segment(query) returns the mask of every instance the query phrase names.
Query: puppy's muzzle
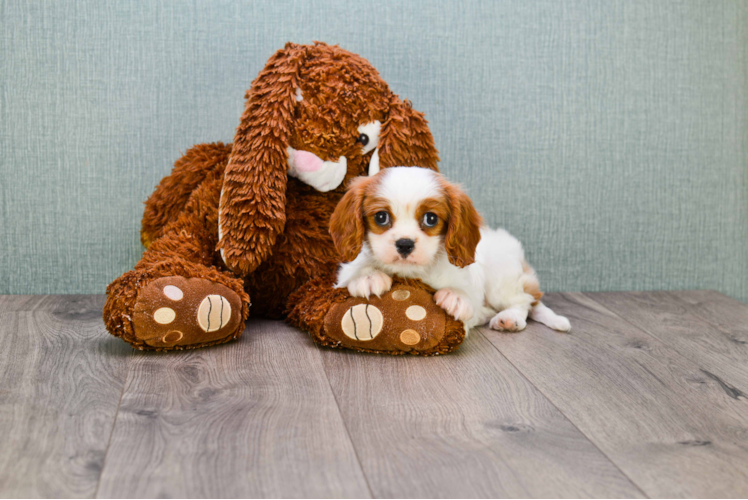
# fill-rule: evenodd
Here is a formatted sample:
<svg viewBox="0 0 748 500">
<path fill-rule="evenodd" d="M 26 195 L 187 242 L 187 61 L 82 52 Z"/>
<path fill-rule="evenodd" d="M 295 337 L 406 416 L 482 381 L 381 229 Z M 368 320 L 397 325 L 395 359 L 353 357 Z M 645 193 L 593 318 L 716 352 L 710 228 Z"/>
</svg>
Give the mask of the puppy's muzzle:
<svg viewBox="0 0 748 500">
<path fill-rule="evenodd" d="M 415 249 L 415 244 L 414 240 L 410 239 L 403 238 L 396 241 L 395 245 L 398 252 L 404 259 Z"/>
</svg>

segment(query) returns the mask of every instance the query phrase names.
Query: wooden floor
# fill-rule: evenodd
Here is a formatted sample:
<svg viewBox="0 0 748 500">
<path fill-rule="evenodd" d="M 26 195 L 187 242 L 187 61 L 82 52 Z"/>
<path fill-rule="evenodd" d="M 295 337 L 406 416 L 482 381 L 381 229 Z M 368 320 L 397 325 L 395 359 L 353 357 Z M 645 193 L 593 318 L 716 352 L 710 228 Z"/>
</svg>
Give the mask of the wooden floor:
<svg viewBox="0 0 748 500">
<path fill-rule="evenodd" d="M 0 497 L 714 497 L 748 497 L 748 307 L 714 291 L 549 294 L 545 302 L 572 321 L 572 334 L 560 334 L 532 322 L 522 334 L 502 334 L 488 330 L 474 331 L 457 353 L 433 358 L 375 356 L 317 348 L 306 335 L 279 322 L 251 320 L 242 340 L 215 348 L 163 354 L 138 352 L 106 333 L 101 318 L 103 296 L 0 296 Z"/>
</svg>

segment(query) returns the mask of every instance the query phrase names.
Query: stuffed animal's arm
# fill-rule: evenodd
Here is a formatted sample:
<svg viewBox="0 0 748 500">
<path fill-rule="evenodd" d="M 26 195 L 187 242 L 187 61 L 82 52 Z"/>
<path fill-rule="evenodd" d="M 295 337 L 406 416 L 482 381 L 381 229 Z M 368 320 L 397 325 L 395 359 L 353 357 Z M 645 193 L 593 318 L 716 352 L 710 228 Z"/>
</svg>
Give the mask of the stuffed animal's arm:
<svg viewBox="0 0 748 500">
<path fill-rule="evenodd" d="M 222 175 L 224 169 L 231 151 L 231 146 L 219 142 L 211 144 L 200 144 L 191 148 L 177 161 L 171 173 L 162 179 L 152 194 L 146 202 L 142 223 L 141 240 L 144 246 L 148 249 L 154 240 L 161 236 L 166 225 L 176 219 L 184 208 L 193 192 L 209 177 Z"/>
</svg>

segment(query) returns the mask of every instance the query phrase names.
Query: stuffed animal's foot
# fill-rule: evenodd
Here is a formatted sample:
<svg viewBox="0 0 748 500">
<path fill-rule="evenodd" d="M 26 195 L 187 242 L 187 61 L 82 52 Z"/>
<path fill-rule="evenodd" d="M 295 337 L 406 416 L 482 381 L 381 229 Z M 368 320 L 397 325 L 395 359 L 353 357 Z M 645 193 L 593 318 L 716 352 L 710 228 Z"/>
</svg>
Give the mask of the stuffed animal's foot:
<svg viewBox="0 0 748 500">
<path fill-rule="evenodd" d="M 243 328 L 241 299 L 238 294 L 225 286 L 203 278 L 187 278 L 175 276 L 155 279 L 140 290 L 132 315 L 133 329 L 136 339 L 150 348 L 165 349 L 191 348 L 228 341 L 238 336 Z"/>
<path fill-rule="evenodd" d="M 465 335 L 464 325 L 446 314 L 434 301 L 431 292 L 417 286 L 405 284 L 395 284 L 390 291 L 385 293 L 380 297 L 372 296 L 368 299 L 354 298 L 334 304 L 325 317 L 324 321 L 323 338 L 314 340 L 333 347 L 343 347 L 362 351 L 395 354 L 408 353 L 426 355 L 445 353 L 456 349 L 464 339 Z"/>
</svg>

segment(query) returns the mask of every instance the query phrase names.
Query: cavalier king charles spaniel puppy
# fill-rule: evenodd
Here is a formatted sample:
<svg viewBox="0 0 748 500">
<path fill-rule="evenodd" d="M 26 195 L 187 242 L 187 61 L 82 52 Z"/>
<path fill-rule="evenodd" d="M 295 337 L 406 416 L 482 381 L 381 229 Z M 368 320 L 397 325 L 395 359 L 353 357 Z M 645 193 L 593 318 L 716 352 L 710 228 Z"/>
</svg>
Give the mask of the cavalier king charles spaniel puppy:
<svg viewBox="0 0 748 500">
<path fill-rule="evenodd" d="M 428 169 L 416 167 L 393 167 L 382 170 L 374 176 L 356 178 L 334 211 L 330 231 L 337 250 L 346 262 L 340 266 L 336 288 L 347 288 L 351 296 L 367 298 L 373 294 L 379 296 L 391 288 L 393 275 L 418 279 L 437 290 L 433 298 L 439 306 L 456 319 L 464 322 L 467 332 L 472 327 L 488 323 L 491 328 L 502 331 L 522 331 L 528 317 L 559 331 L 570 331 L 569 319 L 555 313 L 540 301 L 542 294 L 535 271 L 526 263 L 520 242 L 503 229 L 494 230 L 486 227 L 468 196 L 457 186 L 446 181 L 440 174 Z"/>
</svg>

